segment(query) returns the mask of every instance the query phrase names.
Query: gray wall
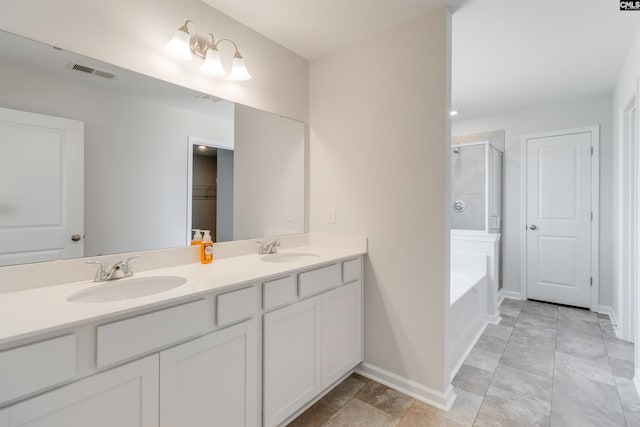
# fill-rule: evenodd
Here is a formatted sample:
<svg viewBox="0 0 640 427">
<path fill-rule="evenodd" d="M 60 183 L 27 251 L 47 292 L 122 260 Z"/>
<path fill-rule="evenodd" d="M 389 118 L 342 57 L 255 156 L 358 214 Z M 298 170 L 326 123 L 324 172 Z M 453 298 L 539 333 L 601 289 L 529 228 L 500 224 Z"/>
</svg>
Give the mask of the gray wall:
<svg viewBox="0 0 640 427">
<path fill-rule="evenodd" d="M 218 149 L 217 200 L 218 198 L 217 223 L 217 242 L 233 240 L 233 211 L 234 187 L 233 183 L 234 169 L 234 151 L 222 149 Z"/>
</svg>

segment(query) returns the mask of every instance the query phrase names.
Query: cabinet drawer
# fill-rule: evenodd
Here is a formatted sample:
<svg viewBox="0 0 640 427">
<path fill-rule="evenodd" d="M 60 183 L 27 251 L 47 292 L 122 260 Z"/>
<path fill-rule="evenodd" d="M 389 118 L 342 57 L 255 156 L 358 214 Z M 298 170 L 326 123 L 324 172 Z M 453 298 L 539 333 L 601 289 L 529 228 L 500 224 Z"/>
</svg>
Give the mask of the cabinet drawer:
<svg viewBox="0 0 640 427">
<path fill-rule="evenodd" d="M 74 334 L 55 338 L 0 352 L 0 403 L 20 397 L 71 379 L 76 375 L 76 338 Z"/>
<path fill-rule="evenodd" d="M 269 310 L 273 308 L 294 302 L 297 298 L 296 289 L 296 280 L 294 276 L 290 276 L 264 283 L 263 305 L 265 310 Z"/>
<path fill-rule="evenodd" d="M 342 263 L 342 283 L 348 283 L 360 279 L 361 273 L 361 258 L 356 258 L 358 259 L 349 260 Z"/>
<path fill-rule="evenodd" d="M 328 266 L 299 274 L 299 287 L 298 291 L 300 297 L 312 295 L 337 286 L 339 279 L 339 275 L 338 264 Z"/>
<path fill-rule="evenodd" d="M 217 322 L 218 326 L 222 326 L 255 316 L 258 304 L 257 287 L 251 287 L 223 294 L 217 296 Z"/>
<path fill-rule="evenodd" d="M 212 321 L 209 317 L 205 299 L 189 303 L 103 325 L 97 327 L 97 358 L 96 363 L 98 367 L 103 367 L 170 344 L 206 331 L 213 326 Z"/>
</svg>

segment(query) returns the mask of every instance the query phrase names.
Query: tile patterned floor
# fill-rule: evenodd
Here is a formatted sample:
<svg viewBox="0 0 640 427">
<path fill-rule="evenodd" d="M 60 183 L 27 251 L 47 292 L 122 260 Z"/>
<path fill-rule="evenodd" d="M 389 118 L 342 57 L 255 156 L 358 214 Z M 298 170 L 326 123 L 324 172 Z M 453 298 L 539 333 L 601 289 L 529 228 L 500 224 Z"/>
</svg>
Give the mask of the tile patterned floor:
<svg viewBox="0 0 640 427">
<path fill-rule="evenodd" d="M 532 301 L 519 301 L 506 299 L 499 308 L 503 319 L 499 325 L 489 325 L 467 358 L 453 382 L 458 397 L 451 411 L 444 412 L 356 374 L 352 375 L 291 423 L 291 427 L 357 427 L 488 426 L 523 427 L 528 426 L 578 427 L 640 426 L 640 402 L 631 379 L 633 375 L 633 344 L 616 339 L 609 317 L 583 310 Z"/>
</svg>

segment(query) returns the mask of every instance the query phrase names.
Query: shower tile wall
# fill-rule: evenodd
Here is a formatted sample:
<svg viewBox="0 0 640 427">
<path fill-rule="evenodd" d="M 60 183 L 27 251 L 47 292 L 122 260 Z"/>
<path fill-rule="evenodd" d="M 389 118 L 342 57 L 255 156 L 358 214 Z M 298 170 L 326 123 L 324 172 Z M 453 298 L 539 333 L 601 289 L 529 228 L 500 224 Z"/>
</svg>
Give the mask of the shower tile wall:
<svg viewBox="0 0 640 427">
<path fill-rule="evenodd" d="M 485 205 L 486 201 L 485 162 L 485 145 L 479 145 L 453 148 L 459 153 L 452 151 L 451 158 L 451 181 L 452 197 L 451 201 L 452 221 L 451 225 L 453 229 L 485 231 Z M 452 206 L 458 201 L 462 201 L 465 205 L 464 211 L 458 213 Z"/>
</svg>

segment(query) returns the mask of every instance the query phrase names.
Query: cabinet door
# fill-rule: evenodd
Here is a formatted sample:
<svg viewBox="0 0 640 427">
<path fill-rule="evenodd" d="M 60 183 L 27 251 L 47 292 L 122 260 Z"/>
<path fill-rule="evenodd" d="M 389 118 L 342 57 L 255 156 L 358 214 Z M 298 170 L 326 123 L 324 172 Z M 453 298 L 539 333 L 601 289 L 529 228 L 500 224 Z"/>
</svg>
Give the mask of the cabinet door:
<svg viewBox="0 0 640 427">
<path fill-rule="evenodd" d="M 321 349 L 321 295 L 285 307 L 264 315 L 264 427 L 276 426 L 294 413 L 321 391 L 320 365 Z"/>
<path fill-rule="evenodd" d="M 158 354 L 145 358 L 86 378 L 9 407 L 4 414 L 0 412 L 0 426 L 16 427 L 20 426 L 39 427 L 157 427 L 159 410 L 158 403 Z"/>
<path fill-rule="evenodd" d="M 257 372 L 259 360 L 256 319 L 252 320 L 215 332 L 160 353 L 160 427 L 167 427 L 223 427 L 257 426 L 258 422 L 257 402 L 258 396 L 258 376 Z"/>
<path fill-rule="evenodd" d="M 322 295 L 322 389 L 329 386 L 362 361 L 362 347 L 361 282 L 358 281 L 326 293 Z"/>
</svg>

